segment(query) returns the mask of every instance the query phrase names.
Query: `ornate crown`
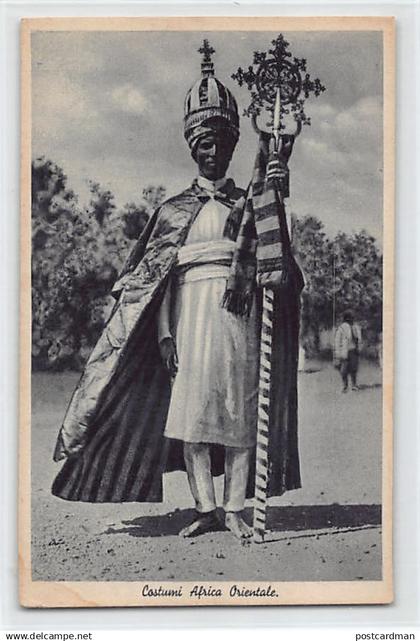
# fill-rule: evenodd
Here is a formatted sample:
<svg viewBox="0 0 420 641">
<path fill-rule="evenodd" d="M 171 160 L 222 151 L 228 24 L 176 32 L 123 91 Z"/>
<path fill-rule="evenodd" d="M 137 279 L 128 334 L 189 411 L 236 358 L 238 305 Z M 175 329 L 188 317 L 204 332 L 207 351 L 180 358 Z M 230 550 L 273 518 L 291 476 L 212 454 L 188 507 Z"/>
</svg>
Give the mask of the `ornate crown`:
<svg viewBox="0 0 420 641">
<path fill-rule="evenodd" d="M 216 52 L 209 44 L 208 40 L 204 40 L 202 47 L 198 50 L 203 56 L 201 64 L 202 76 L 191 88 L 186 95 L 184 109 L 184 130 L 187 141 L 189 140 L 192 130 L 207 120 L 214 117 L 220 117 L 226 120 L 228 124 L 235 132 L 239 137 L 239 120 L 238 109 L 236 101 L 230 90 L 221 83 L 214 75 L 214 65 L 211 59 L 212 54 Z"/>
</svg>

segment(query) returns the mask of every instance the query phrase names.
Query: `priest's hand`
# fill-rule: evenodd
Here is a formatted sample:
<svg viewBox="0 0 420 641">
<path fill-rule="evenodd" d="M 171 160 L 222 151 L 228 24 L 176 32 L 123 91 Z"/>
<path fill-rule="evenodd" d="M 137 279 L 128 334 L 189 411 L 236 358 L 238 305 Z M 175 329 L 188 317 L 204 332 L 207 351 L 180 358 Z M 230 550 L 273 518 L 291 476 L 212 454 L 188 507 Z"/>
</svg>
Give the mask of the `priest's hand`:
<svg viewBox="0 0 420 641">
<path fill-rule="evenodd" d="M 278 156 L 272 155 L 267 165 L 267 179 L 273 180 L 277 180 L 280 182 L 288 182 L 289 176 L 289 172 L 288 168 L 281 160 Z"/>
<path fill-rule="evenodd" d="M 294 142 L 294 136 L 283 134 L 281 137 L 281 143 L 278 150 L 273 136 L 272 135 L 268 143 L 267 172 L 267 179 L 270 181 L 274 181 L 277 186 L 277 188 L 283 198 L 289 197 L 289 175 L 288 162 L 292 153 Z"/>
<path fill-rule="evenodd" d="M 175 377 L 178 370 L 178 359 L 176 347 L 175 342 L 173 338 L 168 336 L 164 338 L 160 341 L 159 346 L 161 357 L 171 377 Z"/>
</svg>

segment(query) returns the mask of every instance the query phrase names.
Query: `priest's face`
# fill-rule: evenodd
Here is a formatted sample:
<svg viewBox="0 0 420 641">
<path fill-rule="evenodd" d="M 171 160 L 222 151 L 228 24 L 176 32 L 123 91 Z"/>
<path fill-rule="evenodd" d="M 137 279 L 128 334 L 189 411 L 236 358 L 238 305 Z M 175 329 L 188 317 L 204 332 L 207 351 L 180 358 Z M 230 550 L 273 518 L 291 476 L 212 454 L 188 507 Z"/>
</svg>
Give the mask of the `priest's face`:
<svg viewBox="0 0 420 641">
<path fill-rule="evenodd" d="M 198 165 L 200 175 L 212 181 L 214 181 L 224 177 L 230 163 L 236 143 L 235 139 L 226 128 L 212 128 L 209 132 L 198 141 L 194 150 L 193 158 Z"/>
</svg>

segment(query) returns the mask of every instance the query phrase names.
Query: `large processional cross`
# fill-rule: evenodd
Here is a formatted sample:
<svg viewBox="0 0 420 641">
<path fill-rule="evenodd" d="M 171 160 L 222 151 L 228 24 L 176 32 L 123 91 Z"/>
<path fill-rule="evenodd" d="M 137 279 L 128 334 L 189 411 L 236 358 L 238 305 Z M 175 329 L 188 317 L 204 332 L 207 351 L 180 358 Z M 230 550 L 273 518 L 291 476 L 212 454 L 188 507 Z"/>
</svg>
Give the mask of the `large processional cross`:
<svg viewBox="0 0 420 641">
<path fill-rule="evenodd" d="M 317 78 L 312 80 L 306 70 L 306 59 L 293 57 L 288 48 L 289 44 L 280 33 L 267 52 L 254 52 L 253 64 L 245 71 L 240 67 L 232 77 L 241 86 L 245 84 L 251 94 L 251 102 L 243 114 L 251 117 L 253 126 L 257 134 L 261 132 L 256 119 L 264 112 L 269 115 L 267 126 L 271 127 L 275 153 L 281 155 L 283 144 L 290 144 L 300 133 L 303 125 L 311 125 L 310 118 L 305 114 L 304 107 L 305 101 L 312 93 L 317 96 L 326 89 Z M 267 497 L 270 469 L 269 453 L 270 409 L 267 405 L 267 393 L 270 398 L 271 380 L 272 328 L 273 308 L 273 289 L 264 286 L 263 295 L 263 307 L 260 352 L 260 362 L 255 487 L 253 528 L 255 542 L 263 542 L 266 534 L 266 521 Z M 282 239 L 290 246 L 284 207 L 283 202 L 288 193 L 284 193 L 281 182 L 277 179 L 274 184 L 278 193 L 280 227 L 286 236 Z M 286 131 L 286 121 L 292 119 L 294 130 L 292 134 L 281 133 Z"/>
</svg>

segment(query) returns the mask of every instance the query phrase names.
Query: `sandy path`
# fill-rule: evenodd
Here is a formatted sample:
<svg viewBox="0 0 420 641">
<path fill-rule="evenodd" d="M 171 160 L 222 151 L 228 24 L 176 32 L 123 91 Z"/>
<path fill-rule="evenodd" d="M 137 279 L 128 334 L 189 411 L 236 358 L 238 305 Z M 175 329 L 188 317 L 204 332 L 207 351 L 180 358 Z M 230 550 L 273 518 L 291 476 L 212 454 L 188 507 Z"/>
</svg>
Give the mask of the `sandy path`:
<svg viewBox="0 0 420 641">
<path fill-rule="evenodd" d="M 366 364 L 361 367 L 360 382 L 364 389 L 356 393 L 341 394 L 339 376 L 329 364 L 313 366 L 321 371 L 299 374 L 300 416 L 300 444 L 303 487 L 272 501 L 269 516 L 270 536 L 265 544 L 243 546 L 224 530 L 186 541 L 176 536 L 179 529 L 191 519 L 191 501 L 185 475 L 179 472 L 168 475 L 165 480 L 165 499 L 163 504 L 106 504 L 98 505 L 67 502 L 52 496 L 49 489 L 58 467 L 51 458 L 58 427 L 78 376 L 73 373 L 53 374 L 37 373 L 33 378 L 33 451 L 32 468 L 33 490 L 32 526 L 33 534 L 32 559 L 34 580 L 205 580 L 209 581 L 232 580 L 380 580 L 381 553 L 380 466 L 381 444 L 381 404 L 380 369 Z M 221 482 L 219 478 L 217 485 L 220 494 Z"/>
</svg>

